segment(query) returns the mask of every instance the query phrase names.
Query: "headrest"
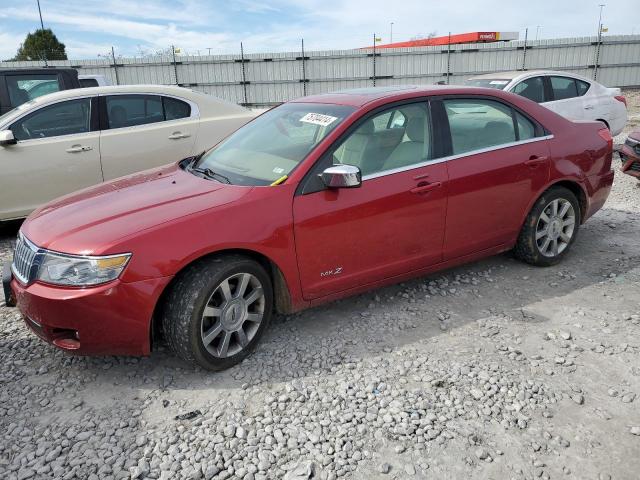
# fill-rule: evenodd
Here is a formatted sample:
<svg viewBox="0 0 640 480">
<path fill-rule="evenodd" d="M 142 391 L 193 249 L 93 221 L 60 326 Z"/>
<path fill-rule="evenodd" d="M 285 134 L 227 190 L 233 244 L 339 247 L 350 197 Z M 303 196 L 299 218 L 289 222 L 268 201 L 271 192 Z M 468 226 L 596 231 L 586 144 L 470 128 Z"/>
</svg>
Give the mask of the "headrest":
<svg viewBox="0 0 640 480">
<path fill-rule="evenodd" d="M 357 129 L 356 133 L 360 134 L 367 135 L 374 133 L 375 129 L 375 126 L 373 120 L 369 120 L 364 123 Z"/>
<path fill-rule="evenodd" d="M 408 119 L 406 128 L 405 132 L 408 137 L 411 141 L 420 142 L 424 142 L 425 128 L 425 121 L 424 116 L 419 116 L 415 117 L 412 117 Z"/>
</svg>

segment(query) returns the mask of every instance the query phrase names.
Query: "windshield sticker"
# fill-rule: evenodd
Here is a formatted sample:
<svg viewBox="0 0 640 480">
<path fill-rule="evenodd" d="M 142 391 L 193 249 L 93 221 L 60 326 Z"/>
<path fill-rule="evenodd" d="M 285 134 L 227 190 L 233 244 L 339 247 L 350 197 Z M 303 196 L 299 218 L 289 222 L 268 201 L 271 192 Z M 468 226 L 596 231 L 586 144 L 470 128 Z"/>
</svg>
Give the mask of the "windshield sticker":
<svg viewBox="0 0 640 480">
<path fill-rule="evenodd" d="M 332 116 L 316 113 L 308 113 L 299 120 L 302 122 L 309 123 L 318 125 L 323 126 L 327 126 L 334 122 L 338 118 Z"/>
<path fill-rule="evenodd" d="M 494 80 L 489 82 L 491 83 L 489 84 L 494 85 L 504 85 L 508 83 L 508 81 L 506 80 Z"/>
<path fill-rule="evenodd" d="M 282 174 L 285 170 L 283 168 L 277 167 L 273 169 L 273 172 L 277 174 Z"/>
</svg>

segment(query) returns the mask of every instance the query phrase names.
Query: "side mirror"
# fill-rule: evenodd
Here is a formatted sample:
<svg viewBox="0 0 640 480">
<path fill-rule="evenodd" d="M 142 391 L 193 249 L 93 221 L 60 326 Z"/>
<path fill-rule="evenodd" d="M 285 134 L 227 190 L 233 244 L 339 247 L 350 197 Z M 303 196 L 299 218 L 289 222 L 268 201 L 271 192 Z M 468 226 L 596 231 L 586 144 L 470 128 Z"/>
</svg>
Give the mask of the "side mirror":
<svg viewBox="0 0 640 480">
<path fill-rule="evenodd" d="M 324 170 L 320 176 L 324 184 L 329 188 L 351 188 L 360 187 L 362 182 L 360 169 L 356 166 L 346 165 L 334 165 Z"/>
<path fill-rule="evenodd" d="M 12 131 L 10 130 L 1 130 L 0 133 L 0 146 L 2 146 L 13 145 L 17 143 L 17 141 L 14 136 Z"/>
</svg>

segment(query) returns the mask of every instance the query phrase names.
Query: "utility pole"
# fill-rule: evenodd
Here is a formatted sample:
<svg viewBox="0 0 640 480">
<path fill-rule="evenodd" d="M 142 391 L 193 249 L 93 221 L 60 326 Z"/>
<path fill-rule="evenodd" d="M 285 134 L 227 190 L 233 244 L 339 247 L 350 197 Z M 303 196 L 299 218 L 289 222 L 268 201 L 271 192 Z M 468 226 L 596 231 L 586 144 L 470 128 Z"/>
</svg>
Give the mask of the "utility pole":
<svg viewBox="0 0 640 480">
<path fill-rule="evenodd" d="M 539 38 L 539 32 L 542 26 L 541 25 L 537 25 L 536 28 L 536 35 L 535 40 L 537 41 Z"/>
<path fill-rule="evenodd" d="M 393 43 L 393 28 L 394 22 L 390 22 L 390 43 Z"/>
<path fill-rule="evenodd" d="M 598 31 L 596 49 L 596 53 L 595 57 L 593 79 L 597 80 L 598 67 L 601 47 L 602 27 L 602 15 L 603 9 L 607 4 L 599 4 L 600 12 L 599 10 Z"/>
<path fill-rule="evenodd" d="M 207 48 L 208 52 L 208 55 L 211 55 L 211 49 L 213 48 L 209 47 Z"/>
<path fill-rule="evenodd" d="M 38 8 L 40 21 L 41 25 L 41 29 L 44 30 L 42 15 L 41 10 L 40 4 L 40 0 L 37 0 L 37 4 Z"/>
</svg>

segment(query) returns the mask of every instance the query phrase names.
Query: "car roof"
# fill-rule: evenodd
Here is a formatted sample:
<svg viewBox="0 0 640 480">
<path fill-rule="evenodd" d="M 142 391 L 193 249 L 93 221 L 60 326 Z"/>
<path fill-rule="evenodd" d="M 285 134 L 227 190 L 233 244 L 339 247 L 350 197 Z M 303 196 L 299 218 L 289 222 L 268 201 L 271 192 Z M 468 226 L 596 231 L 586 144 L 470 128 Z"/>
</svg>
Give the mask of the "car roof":
<svg viewBox="0 0 640 480">
<path fill-rule="evenodd" d="M 357 107 L 361 107 L 367 104 L 378 100 L 385 99 L 392 101 L 396 98 L 398 99 L 411 97 L 428 96 L 441 94 L 468 93 L 474 92 L 477 93 L 481 90 L 491 94 L 495 93 L 491 89 L 454 85 L 426 85 L 424 86 L 414 85 L 400 86 L 356 88 L 298 98 L 290 102 L 293 103 L 319 103 L 343 105 Z"/>
<path fill-rule="evenodd" d="M 94 95 L 120 94 L 125 93 L 141 94 L 146 93 L 174 95 L 187 98 L 191 98 L 192 96 L 201 94 L 192 90 L 177 86 L 155 85 L 120 85 L 118 86 L 103 86 L 69 89 L 55 92 L 33 99 L 34 105 L 44 104 L 59 100 L 78 97 L 84 97 Z"/>
<path fill-rule="evenodd" d="M 539 75 L 559 75 L 582 79 L 586 81 L 590 80 L 579 75 L 567 72 L 555 70 L 547 70 L 542 69 L 538 70 L 514 71 L 505 71 L 473 76 L 469 78 L 469 80 L 484 79 L 498 79 L 513 80 L 520 77 L 529 77 Z"/>
</svg>

